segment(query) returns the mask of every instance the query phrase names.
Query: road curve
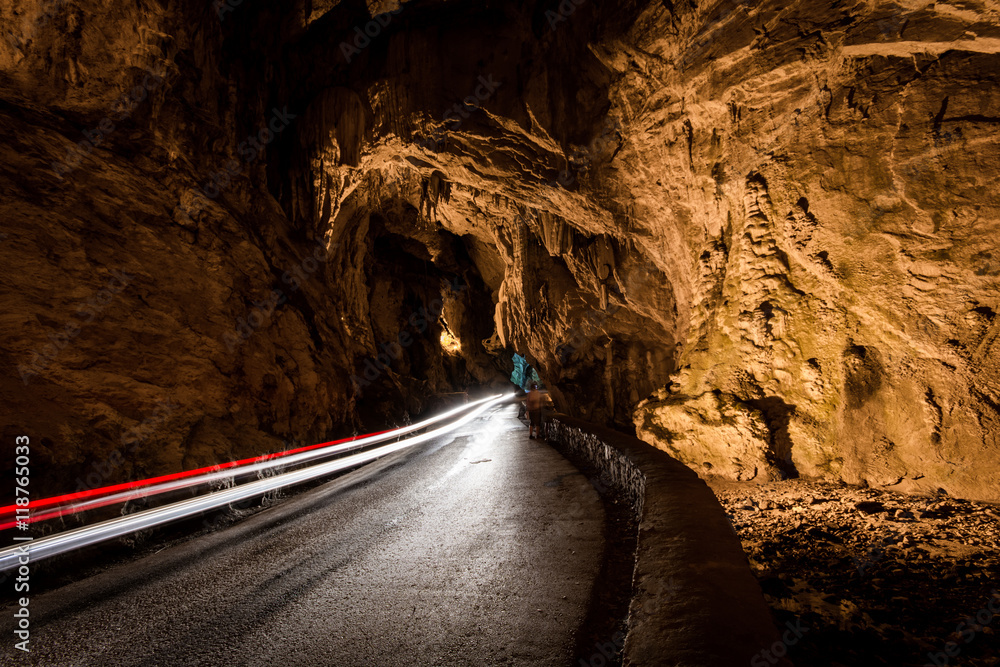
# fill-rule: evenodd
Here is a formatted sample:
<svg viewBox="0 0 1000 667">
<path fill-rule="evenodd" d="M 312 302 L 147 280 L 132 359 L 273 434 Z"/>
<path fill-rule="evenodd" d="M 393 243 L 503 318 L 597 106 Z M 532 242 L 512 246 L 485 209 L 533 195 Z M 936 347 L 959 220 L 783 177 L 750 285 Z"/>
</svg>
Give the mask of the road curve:
<svg viewBox="0 0 1000 667">
<path fill-rule="evenodd" d="M 7 639 L 0 647 L 0 664 L 99 666 L 113 665 L 366 665 L 566 665 L 573 662 L 575 631 L 583 621 L 603 551 L 604 513 L 598 496 L 584 476 L 546 444 L 528 438 L 511 405 L 498 407 L 451 434 L 365 466 L 230 527 L 31 598 L 31 654 L 15 650 L 11 606 L 1 611 Z"/>
</svg>

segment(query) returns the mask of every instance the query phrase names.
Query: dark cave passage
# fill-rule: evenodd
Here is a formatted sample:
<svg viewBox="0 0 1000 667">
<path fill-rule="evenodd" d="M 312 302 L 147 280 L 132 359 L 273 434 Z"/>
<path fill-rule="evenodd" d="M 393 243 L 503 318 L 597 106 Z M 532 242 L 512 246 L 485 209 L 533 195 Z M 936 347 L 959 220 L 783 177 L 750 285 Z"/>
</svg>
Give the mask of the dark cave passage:
<svg viewBox="0 0 1000 667">
<path fill-rule="evenodd" d="M 491 296 L 461 239 L 444 231 L 432 235 L 428 243 L 390 231 L 407 225 L 406 220 L 390 223 L 386 217 L 374 215 L 370 219 L 364 267 L 365 284 L 369 287 L 368 302 L 374 346 L 371 355 L 355 359 L 355 373 L 351 378 L 360 415 L 375 424 L 399 418 L 398 409 L 401 404 L 409 415 L 418 415 L 435 406 L 434 397 L 476 393 L 507 386 L 504 376 L 510 359 L 485 346 L 495 337 Z M 418 211 L 404 207 L 402 215 L 416 218 Z"/>
</svg>

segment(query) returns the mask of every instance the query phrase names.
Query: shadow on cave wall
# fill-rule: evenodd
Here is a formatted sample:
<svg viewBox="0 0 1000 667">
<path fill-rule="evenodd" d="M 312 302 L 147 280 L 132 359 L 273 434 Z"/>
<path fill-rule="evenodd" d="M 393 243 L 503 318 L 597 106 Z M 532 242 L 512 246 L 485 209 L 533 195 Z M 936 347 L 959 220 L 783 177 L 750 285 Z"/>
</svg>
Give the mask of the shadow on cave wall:
<svg viewBox="0 0 1000 667">
<path fill-rule="evenodd" d="M 795 467 L 792 457 L 792 441 L 789 431 L 789 423 L 796 410 L 796 406 L 787 403 L 777 396 L 770 396 L 758 399 L 747 399 L 745 403 L 761 411 L 767 424 L 771 439 L 771 454 L 774 460 L 771 462 L 790 478 L 798 478 L 799 474 Z"/>
</svg>

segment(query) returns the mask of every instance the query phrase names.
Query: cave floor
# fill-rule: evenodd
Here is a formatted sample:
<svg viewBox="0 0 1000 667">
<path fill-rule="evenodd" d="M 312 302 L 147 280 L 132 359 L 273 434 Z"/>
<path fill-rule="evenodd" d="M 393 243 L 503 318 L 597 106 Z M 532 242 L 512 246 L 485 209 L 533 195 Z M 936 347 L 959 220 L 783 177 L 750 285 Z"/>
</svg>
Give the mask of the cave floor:
<svg viewBox="0 0 1000 667">
<path fill-rule="evenodd" d="M 917 497 L 833 483 L 799 479 L 761 484 L 707 479 L 732 520 L 778 625 L 800 622 L 807 631 L 788 653 L 798 667 L 965 665 L 1000 665 L 1000 612 L 1000 587 L 1000 510 L 996 506 L 954 499 L 946 496 Z"/>
<path fill-rule="evenodd" d="M 109 567 L 95 575 L 43 592 L 45 581 L 31 581 L 31 653 L 14 656 L 13 641 L 0 646 L 0 664 L 61 665 L 472 665 L 566 665 L 573 661 L 577 633 L 587 613 L 602 560 L 605 516 L 600 498 L 586 478 L 544 442 L 529 439 L 512 405 L 495 409 L 447 436 L 382 459 L 259 512 L 227 528 L 167 546 L 154 554 Z"/>
</svg>

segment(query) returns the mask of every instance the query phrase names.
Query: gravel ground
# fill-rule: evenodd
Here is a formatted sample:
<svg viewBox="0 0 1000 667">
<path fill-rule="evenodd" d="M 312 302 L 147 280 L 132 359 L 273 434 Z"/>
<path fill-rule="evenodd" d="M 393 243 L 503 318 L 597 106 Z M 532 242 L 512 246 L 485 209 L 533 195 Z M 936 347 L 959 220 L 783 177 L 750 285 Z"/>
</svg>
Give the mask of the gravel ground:
<svg viewBox="0 0 1000 667">
<path fill-rule="evenodd" d="M 916 497 L 834 483 L 797 479 L 763 484 L 707 479 L 731 519 L 780 628 L 788 622 L 799 623 L 806 632 L 788 646 L 788 654 L 798 667 L 965 665 L 972 666 L 1000 665 L 1000 552 L 1000 510 L 997 506 L 954 499 L 946 496 Z"/>
</svg>

